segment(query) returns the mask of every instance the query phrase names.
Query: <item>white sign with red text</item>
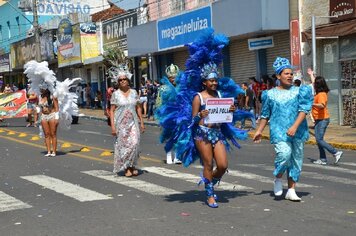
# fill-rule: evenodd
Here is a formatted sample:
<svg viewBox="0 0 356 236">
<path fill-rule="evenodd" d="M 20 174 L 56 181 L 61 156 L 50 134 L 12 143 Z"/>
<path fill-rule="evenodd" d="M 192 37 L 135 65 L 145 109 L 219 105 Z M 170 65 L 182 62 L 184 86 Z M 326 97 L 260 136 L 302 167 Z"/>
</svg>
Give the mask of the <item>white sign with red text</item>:
<svg viewBox="0 0 356 236">
<path fill-rule="evenodd" d="M 209 115 L 205 118 L 204 122 L 205 124 L 214 123 L 228 123 L 232 122 L 233 118 L 233 113 L 229 111 L 232 104 L 233 106 L 234 102 L 234 98 L 210 98 L 206 99 L 206 108 L 209 112 Z"/>
</svg>

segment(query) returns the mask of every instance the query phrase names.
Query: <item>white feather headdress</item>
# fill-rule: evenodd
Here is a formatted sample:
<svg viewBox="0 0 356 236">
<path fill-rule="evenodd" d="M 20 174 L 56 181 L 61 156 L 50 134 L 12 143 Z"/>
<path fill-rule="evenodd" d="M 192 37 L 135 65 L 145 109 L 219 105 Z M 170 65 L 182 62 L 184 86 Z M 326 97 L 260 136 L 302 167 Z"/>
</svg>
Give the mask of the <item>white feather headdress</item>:
<svg viewBox="0 0 356 236">
<path fill-rule="evenodd" d="M 56 77 L 54 72 L 48 68 L 48 63 L 45 61 L 39 63 L 39 62 L 32 60 L 25 64 L 24 68 L 25 70 L 24 72 L 29 79 L 30 84 L 30 89 L 39 95 L 41 94 L 40 89 L 48 89 L 52 95 L 58 99 L 59 106 L 60 126 L 64 128 L 69 129 L 72 121 L 72 116 L 77 116 L 79 112 L 77 102 L 78 97 L 75 93 L 68 91 L 73 87 L 77 86 L 81 80 L 81 78 L 67 79 L 63 81 L 58 81 Z"/>
</svg>

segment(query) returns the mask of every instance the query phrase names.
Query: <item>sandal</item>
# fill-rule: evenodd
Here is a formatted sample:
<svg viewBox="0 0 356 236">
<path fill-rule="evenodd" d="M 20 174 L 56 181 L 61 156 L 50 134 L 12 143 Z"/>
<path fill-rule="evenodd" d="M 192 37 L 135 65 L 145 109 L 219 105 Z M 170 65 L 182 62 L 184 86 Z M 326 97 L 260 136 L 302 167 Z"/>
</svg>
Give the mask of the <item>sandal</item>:
<svg viewBox="0 0 356 236">
<path fill-rule="evenodd" d="M 132 170 L 132 175 L 134 176 L 138 176 L 139 174 L 138 170 L 133 167 L 131 170 Z"/>
<path fill-rule="evenodd" d="M 125 171 L 125 176 L 128 177 L 132 177 L 133 175 L 133 174 L 130 169 L 131 168 L 127 168 Z"/>
</svg>

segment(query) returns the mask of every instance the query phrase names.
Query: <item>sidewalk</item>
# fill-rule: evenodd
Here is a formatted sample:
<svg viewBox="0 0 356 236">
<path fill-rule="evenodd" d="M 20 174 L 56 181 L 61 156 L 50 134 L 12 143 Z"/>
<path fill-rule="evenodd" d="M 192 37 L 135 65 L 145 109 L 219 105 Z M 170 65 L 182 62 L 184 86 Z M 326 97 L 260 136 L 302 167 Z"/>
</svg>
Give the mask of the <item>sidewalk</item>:
<svg viewBox="0 0 356 236">
<path fill-rule="evenodd" d="M 336 148 L 354 150 L 356 150 L 356 128 L 352 128 L 349 126 L 342 126 L 338 125 L 330 124 L 326 132 L 325 136 L 325 140 Z M 85 109 L 81 108 L 80 110 L 81 118 L 100 120 L 105 120 L 106 122 L 106 118 L 104 115 L 104 111 L 97 109 Z M 311 144 L 316 145 L 314 134 L 314 129 L 310 129 L 310 138 L 307 144 Z M 269 130 L 267 126 L 263 133 L 263 139 L 269 139 Z M 144 121 L 146 125 L 158 126 L 157 122 L 153 121 L 149 121 L 148 122 L 146 118 Z M 248 133 L 251 138 L 255 132 L 253 130 Z"/>
</svg>

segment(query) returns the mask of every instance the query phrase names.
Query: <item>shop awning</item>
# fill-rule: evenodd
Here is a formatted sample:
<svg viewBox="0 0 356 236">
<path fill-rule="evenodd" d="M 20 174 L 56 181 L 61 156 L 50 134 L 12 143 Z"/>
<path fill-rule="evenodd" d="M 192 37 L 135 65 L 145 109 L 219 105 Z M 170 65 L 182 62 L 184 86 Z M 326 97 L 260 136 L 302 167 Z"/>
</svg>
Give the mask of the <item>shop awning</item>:
<svg viewBox="0 0 356 236">
<path fill-rule="evenodd" d="M 317 26 L 315 30 L 317 39 L 319 37 L 332 37 L 349 35 L 355 33 L 356 33 L 356 19 L 352 19 L 354 20 L 345 21 L 341 22 L 333 23 Z M 302 41 L 305 42 L 308 40 L 311 40 L 312 36 L 311 28 L 306 31 L 302 32 Z"/>
</svg>

